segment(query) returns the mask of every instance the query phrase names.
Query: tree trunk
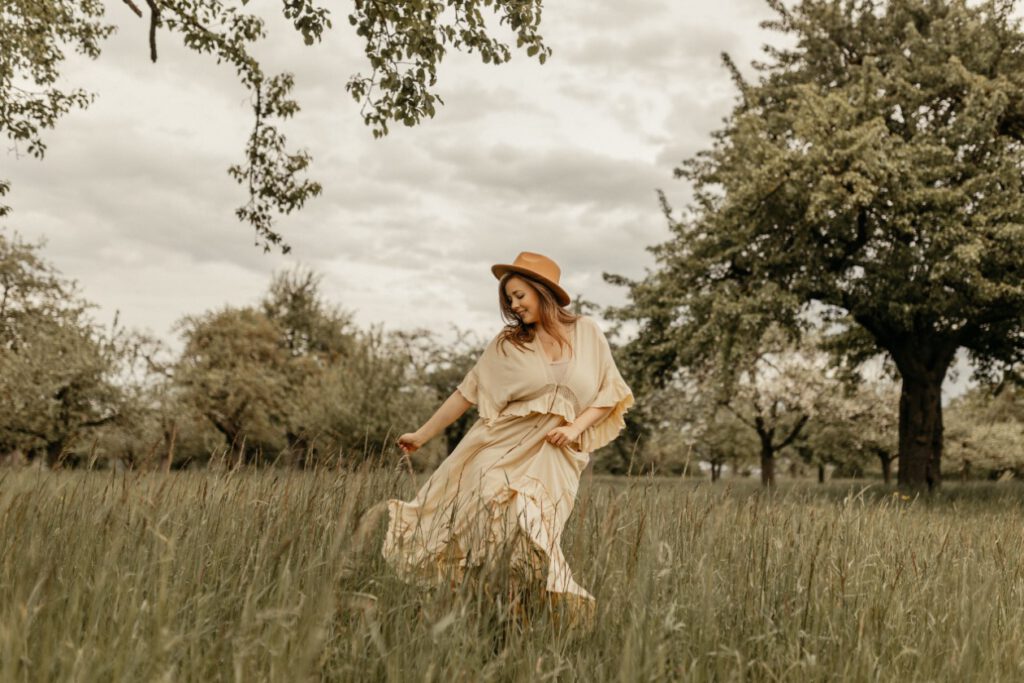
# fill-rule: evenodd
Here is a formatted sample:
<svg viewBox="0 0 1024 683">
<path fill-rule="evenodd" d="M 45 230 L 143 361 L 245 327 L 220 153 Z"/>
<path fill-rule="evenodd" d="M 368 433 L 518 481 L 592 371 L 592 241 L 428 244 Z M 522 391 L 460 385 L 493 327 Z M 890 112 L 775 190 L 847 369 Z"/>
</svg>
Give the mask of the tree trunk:
<svg viewBox="0 0 1024 683">
<path fill-rule="evenodd" d="M 941 387 L 945 372 L 945 365 L 940 372 L 927 373 L 919 375 L 904 373 L 902 381 L 899 416 L 899 463 L 898 484 L 903 487 L 933 489 L 939 486 L 941 479 L 940 468 L 943 431 L 941 396 Z"/>
<path fill-rule="evenodd" d="M 178 425 L 175 420 L 169 433 L 165 429 L 165 441 L 167 445 L 161 468 L 165 473 L 170 471 L 174 456 L 176 439 L 178 430 Z"/>
<path fill-rule="evenodd" d="M 956 334 L 946 335 L 938 333 L 928 325 L 916 321 L 912 333 L 886 325 L 866 315 L 855 315 L 855 319 L 873 335 L 880 346 L 889 352 L 899 372 L 902 381 L 899 409 L 898 485 L 905 488 L 937 488 L 941 482 L 940 470 L 943 433 L 941 390 L 944 379 L 961 343 Z"/>
<path fill-rule="evenodd" d="M 880 461 L 882 474 L 884 483 L 887 485 L 891 484 L 892 478 L 892 463 L 893 459 L 889 452 L 878 448 L 876 452 Z"/>
<path fill-rule="evenodd" d="M 65 452 L 65 445 L 63 441 L 55 441 L 47 444 L 45 461 L 47 466 L 51 469 L 55 469 L 61 467 L 63 463 Z"/>
<path fill-rule="evenodd" d="M 716 482 L 720 479 L 721 473 L 722 464 L 713 462 L 711 464 L 711 478 L 712 482 Z"/>
<path fill-rule="evenodd" d="M 766 443 L 762 440 L 761 459 L 761 481 L 763 486 L 768 487 L 774 487 L 775 483 L 774 458 L 774 450 L 770 443 Z"/>
<path fill-rule="evenodd" d="M 818 484 L 824 484 L 826 477 L 825 465 L 820 463 L 817 465 L 818 471 Z"/>
<path fill-rule="evenodd" d="M 206 413 L 206 416 L 217 430 L 224 436 L 228 443 L 227 450 L 225 454 L 225 463 L 228 469 L 235 469 L 241 466 L 244 460 L 246 436 L 241 435 L 241 428 L 236 429 L 225 421 L 220 420 L 216 414 Z"/>
</svg>

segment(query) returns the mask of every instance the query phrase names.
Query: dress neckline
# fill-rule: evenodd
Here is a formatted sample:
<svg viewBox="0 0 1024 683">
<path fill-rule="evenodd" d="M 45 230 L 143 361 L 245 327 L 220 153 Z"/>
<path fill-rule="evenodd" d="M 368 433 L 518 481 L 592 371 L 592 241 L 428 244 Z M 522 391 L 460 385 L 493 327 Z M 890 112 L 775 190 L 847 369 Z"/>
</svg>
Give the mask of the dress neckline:
<svg viewBox="0 0 1024 683">
<path fill-rule="evenodd" d="M 547 376 L 553 384 L 560 384 L 555 376 L 551 367 L 552 365 L 564 363 L 575 364 L 576 353 L 578 345 L 578 333 L 579 319 L 573 323 L 570 333 L 570 354 L 568 358 L 564 357 L 558 361 L 552 361 L 547 357 L 539 338 L 535 333 L 532 343 Z M 568 376 L 568 368 L 565 375 Z"/>
<path fill-rule="evenodd" d="M 575 349 L 575 342 L 576 324 L 574 321 L 572 328 L 569 332 L 570 340 L 569 346 L 570 350 L 570 354 L 566 356 L 563 351 L 563 357 L 554 361 L 549 358 L 544 350 L 543 345 L 539 338 L 539 336 L 535 331 L 533 342 L 536 351 L 541 354 L 543 358 L 547 363 L 552 364 L 564 362 L 568 360 L 572 355 L 572 353 Z"/>
</svg>

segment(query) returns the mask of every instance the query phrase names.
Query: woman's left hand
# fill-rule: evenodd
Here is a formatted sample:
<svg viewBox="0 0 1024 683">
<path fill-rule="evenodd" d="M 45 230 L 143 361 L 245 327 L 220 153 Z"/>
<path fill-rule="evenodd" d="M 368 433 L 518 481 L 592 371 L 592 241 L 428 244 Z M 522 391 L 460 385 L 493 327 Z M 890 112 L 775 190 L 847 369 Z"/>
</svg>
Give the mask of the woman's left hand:
<svg viewBox="0 0 1024 683">
<path fill-rule="evenodd" d="M 575 428 L 571 425 L 564 425 L 551 430 L 546 436 L 546 440 L 553 445 L 560 447 L 567 446 L 575 441 L 579 438 L 579 434 Z"/>
</svg>

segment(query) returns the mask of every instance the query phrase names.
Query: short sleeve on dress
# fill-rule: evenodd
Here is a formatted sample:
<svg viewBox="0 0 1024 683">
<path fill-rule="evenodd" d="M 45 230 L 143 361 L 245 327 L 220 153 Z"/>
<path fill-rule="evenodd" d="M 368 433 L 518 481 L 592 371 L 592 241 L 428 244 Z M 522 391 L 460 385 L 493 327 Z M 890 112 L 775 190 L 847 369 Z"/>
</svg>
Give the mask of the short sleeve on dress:
<svg viewBox="0 0 1024 683">
<path fill-rule="evenodd" d="M 459 392 L 466 400 L 475 405 L 479 403 L 479 384 L 477 368 L 473 367 L 467 374 L 457 388 Z"/>
<path fill-rule="evenodd" d="M 624 415 L 629 408 L 634 405 L 634 395 L 623 379 L 612 357 L 610 348 L 602 332 L 598 329 L 600 348 L 600 363 L 601 379 L 597 395 L 589 407 L 610 407 L 611 411 L 598 422 L 584 430 L 579 439 L 581 450 L 585 452 L 593 452 L 614 440 L 625 426 Z"/>
<path fill-rule="evenodd" d="M 485 348 L 473 366 L 456 388 L 463 397 L 472 404 L 476 406 L 479 416 L 486 421 L 493 419 L 498 413 L 499 409 L 494 397 L 494 376 L 496 337 Z"/>
</svg>

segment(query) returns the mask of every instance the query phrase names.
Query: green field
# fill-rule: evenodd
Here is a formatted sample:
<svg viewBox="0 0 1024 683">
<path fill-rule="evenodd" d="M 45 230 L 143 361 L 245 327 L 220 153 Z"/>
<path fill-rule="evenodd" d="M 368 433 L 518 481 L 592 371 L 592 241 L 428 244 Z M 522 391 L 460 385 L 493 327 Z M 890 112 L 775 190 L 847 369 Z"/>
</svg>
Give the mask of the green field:
<svg viewBox="0 0 1024 683">
<path fill-rule="evenodd" d="M 475 579 L 455 589 L 424 590 L 397 581 L 375 552 L 382 529 L 362 540 L 353 535 L 357 516 L 380 498 L 411 495 L 414 483 L 404 474 L 270 471 L 222 473 L 128 474 L 12 470 L 0 482 L 3 541 L 0 559 L 0 677 L 3 681 L 504 680 L 759 680 L 1007 681 L 1024 679 L 1023 492 L 1018 484 L 949 485 L 933 499 L 912 499 L 866 484 L 785 484 L 769 497 L 747 482 L 715 484 L 667 479 L 586 479 L 563 545 L 578 580 L 598 597 L 594 627 L 573 627 L 539 603 L 513 617 L 494 597 L 493 584 Z"/>
</svg>

